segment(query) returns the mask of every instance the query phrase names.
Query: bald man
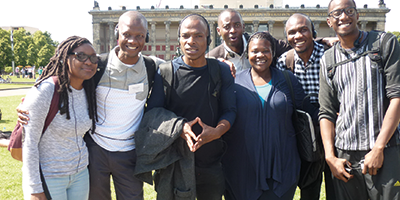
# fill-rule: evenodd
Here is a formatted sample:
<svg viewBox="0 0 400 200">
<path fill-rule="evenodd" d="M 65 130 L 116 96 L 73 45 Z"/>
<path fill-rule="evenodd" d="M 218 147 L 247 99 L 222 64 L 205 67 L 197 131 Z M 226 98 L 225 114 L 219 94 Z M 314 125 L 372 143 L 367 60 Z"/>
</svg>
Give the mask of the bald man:
<svg viewBox="0 0 400 200">
<path fill-rule="evenodd" d="M 99 81 L 96 91 L 98 108 L 97 109 L 99 119 L 96 125 L 96 130 L 94 134 L 86 134 L 85 139 L 88 147 L 89 153 L 90 192 L 89 199 L 94 200 L 111 200 L 110 181 L 110 175 L 112 175 L 117 199 L 134 200 L 143 200 L 143 183 L 133 175 L 136 164 L 135 133 L 142 119 L 147 98 L 150 90 L 149 76 L 146 69 L 151 66 L 145 65 L 147 59 L 153 60 L 157 65 L 163 61 L 155 58 L 144 57 L 141 53 L 145 43 L 147 35 L 147 21 L 141 13 L 134 11 L 128 11 L 120 16 L 118 26 L 118 45 L 108 55 L 108 62 L 99 63 L 99 68 L 104 67 L 95 76 Z M 160 81 L 159 88 L 162 93 L 162 88 L 161 77 L 154 77 L 154 84 L 153 91 L 156 90 L 157 81 Z M 159 106 L 163 106 L 163 102 L 159 102 Z M 153 76 L 160 76 L 155 72 Z M 148 103 L 154 98 L 150 97 Z"/>
<path fill-rule="evenodd" d="M 288 69 L 292 71 L 301 84 L 306 94 L 314 94 L 310 100 L 313 105 L 319 108 L 318 100 L 319 84 L 319 78 L 320 60 L 324 52 L 324 46 L 314 41 L 317 34 L 310 19 L 307 15 L 300 13 L 295 13 L 287 20 L 285 28 L 286 37 L 288 42 L 293 49 L 281 55 L 278 60 L 277 67 L 282 70 Z M 301 190 L 301 200 L 318 200 L 320 196 L 320 191 L 322 180 L 322 172 L 326 164 L 323 155 L 321 138 L 319 132 L 319 123 L 314 124 L 317 134 L 317 144 L 319 147 L 321 159 L 315 162 L 309 162 L 303 159 L 302 160 L 300 178 L 298 186 Z M 333 188 L 331 175 L 329 168 L 325 167 L 326 198 L 329 200 L 335 199 L 335 194 Z"/>
</svg>

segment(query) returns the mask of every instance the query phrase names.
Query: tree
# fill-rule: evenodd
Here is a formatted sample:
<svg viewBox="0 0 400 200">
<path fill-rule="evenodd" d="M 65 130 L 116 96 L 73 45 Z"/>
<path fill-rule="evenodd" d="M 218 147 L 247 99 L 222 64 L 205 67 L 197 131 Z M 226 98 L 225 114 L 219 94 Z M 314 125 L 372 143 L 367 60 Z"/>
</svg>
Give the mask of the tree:
<svg viewBox="0 0 400 200">
<path fill-rule="evenodd" d="M 34 64 L 34 65 L 39 66 L 46 66 L 50 59 L 54 54 L 57 44 L 51 39 L 51 35 L 47 32 L 44 33 L 40 31 L 38 31 L 33 34 L 33 42 L 35 46 L 34 53 L 35 54 L 31 57 L 35 57 Z"/>
<path fill-rule="evenodd" d="M 48 44 L 45 44 L 39 51 L 37 55 L 36 66 L 45 66 L 49 63 L 50 59 L 54 54 L 55 50 L 55 47 Z"/>
<path fill-rule="evenodd" d="M 51 57 L 53 56 L 58 43 L 51 39 L 51 34 L 47 32 L 44 33 L 40 31 L 36 31 L 33 35 L 22 28 L 18 29 L 13 32 L 14 44 L 14 58 L 11 48 L 11 41 L 10 36 L 11 32 L 0 29 L 0 70 L 3 71 L 5 66 L 12 66 L 12 60 L 14 60 L 16 66 L 20 65 L 25 66 L 29 65 L 44 66 L 48 63 Z"/>
<path fill-rule="evenodd" d="M 400 32 L 398 31 L 389 32 L 391 31 L 388 32 L 394 34 L 397 38 L 397 39 L 399 42 L 400 44 Z"/>
<path fill-rule="evenodd" d="M 10 66 L 12 65 L 13 55 L 12 57 L 11 43 L 10 32 L 2 29 L 0 27 L 0 71 L 4 71 L 4 70 L 6 66 Z"/>
<path fill-rule="evenodd" d="M 29 39 L 31 36 L 27 34 L 26 30 L 22 28 L 13 32 L 14 38 L 14 49 L 15 61 L 16 65 L 20 65 L 25 66 L 29 64 L 29 59 L 28 55 L 30 55 L 28 51 L 29 47 L 29 45 L 32 39 Z"/>
</svg>

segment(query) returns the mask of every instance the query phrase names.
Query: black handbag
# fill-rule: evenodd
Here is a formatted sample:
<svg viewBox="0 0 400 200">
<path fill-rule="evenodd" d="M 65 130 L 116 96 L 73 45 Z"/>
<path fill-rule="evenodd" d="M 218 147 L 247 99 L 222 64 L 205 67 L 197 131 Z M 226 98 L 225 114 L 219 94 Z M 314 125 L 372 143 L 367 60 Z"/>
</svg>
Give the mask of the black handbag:
<svg viewBox="0 0 400 200">
<path fill-rule="evenodd" d="M 304 160 L 310 162 L 314 162 L 318 161 L 322 159 L 324 154 L 322 144 L 318 141 L 319 135 L 319 131 L 315 129 L 311 116 L 307 112 L 297 109 L 295 103 L 293 103 L 294 111 L 292 116 L 292 120 L 295 131 L 296 132 L 297 146 L 300 157 Z M 290 90 L 292 100 L 294 101 L 294 94 L 293 90 L 292 83 L 289 76 L 287 70 L 283 71 L 285 78 Z"/>
</svg>

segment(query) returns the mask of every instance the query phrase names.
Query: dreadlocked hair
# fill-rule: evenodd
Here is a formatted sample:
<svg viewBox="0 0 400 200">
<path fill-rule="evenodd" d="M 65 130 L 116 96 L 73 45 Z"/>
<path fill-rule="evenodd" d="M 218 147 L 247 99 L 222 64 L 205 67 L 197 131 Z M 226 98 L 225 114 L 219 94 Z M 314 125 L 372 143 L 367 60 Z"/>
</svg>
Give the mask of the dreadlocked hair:
<svg viewBox="0 0 400 200">
<path fill-rule="evenodd" d="M 38 87 L 42 82 L 48 78 L 53 76 L 57 76 L 60 87 L 57 92 L 60 94 L 60 98 L 58 107 L 61 115 L 66 114 L 66 119 L 70 119 L 69 105 L 69 101 L 68 93 L 72 91 L 70 87 L 69 72 L 69 67 L 67 63 L 68 55 L 73 52 L 73 50 L 80 46 L 84 44 L 91 44 L 88 39 L 77 36 L 71 36 L 65 40 L 57 47 L 56 52 L 54 56 L 50 58 L 50 62 L 44 67 L 42 74 L 39 79 L 33 86 Z M 93 77 L 84 81 L 82 84 L 86 94 L 86 98 L 89 106 L 88 110 L 90 119 L 92 119 L 92 134 L 95 130 L 95 124 L 98 120 L 97 111 L 96 94 L 95 85 Z"/>
</svg>

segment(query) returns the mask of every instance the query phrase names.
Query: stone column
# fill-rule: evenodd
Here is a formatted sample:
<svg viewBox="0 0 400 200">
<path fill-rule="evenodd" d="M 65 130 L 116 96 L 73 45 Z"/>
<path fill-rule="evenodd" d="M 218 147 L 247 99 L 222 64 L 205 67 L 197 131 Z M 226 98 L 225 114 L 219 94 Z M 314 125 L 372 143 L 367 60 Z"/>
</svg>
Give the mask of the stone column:
<svg viewBox="0 0 400 200">
<path fill-rule="evenodd" d="M 275 22 L 274 20 L 270 20 L 269 22 L 268 20 L 268 32 L 272 35 L 274 35 L 273 28 L 273 26 Z"/>
<path fill-rule="evenodd" d="M 215 35 L 215 22 L 213 21 L 207 21 L 209 22 L 210 30 L 210 34 L 211 42 L 209 46 L 209 48 L 210 50 L 214 48 L 215 48 L 216 45 L 215 44 L 216 40 Z"/>
<path fill-rule="evenodd" d="M 314 24 L 314 28 L 317 33 L 317 37 L 318 37 L 318 33 L 320 28 L 320 25 L 321 21 L 314 21 L 313 24 Z"/>
<path fill-rule="evenodd" d="M 378 20 L 376 26 L 376 30 L 381 31 L 385 31 L 385 21 L 383 20 Z"/>
<path fill-rule="evenodd" d="M 282 21 L 283 25 L 283 34 L 284 38 L 287 38 L 286 31 L 286 24 L 287 20 L 284 20 Z"/>
<path fill-rule="evenodd" d="M 116 46 L 115 28 L 114 22 L 108 22 L 109 28 L 109 47 L 108 51 L 111 51 L 112 50 L 114 46 Z"/>
<path fill-rule="evenodd" d="M 254 34 L 256 32 L 258 32 L 259 24 L 260 23 L 259 20 L 253 20 L 253 30 Z"/>
<path fill-rule="evenodd" d="M 92 23 L 93 29 L 93 45 L 95 50 L 97 54 L 104 53 L 100 51 L 100 23 L 98 22 L 94 22 Z"/>
<path fill-rule="evenodd" d="M 361 26 L 361 30 L 363 31 L 366 31 L 366 26 L 368 22 L 369 21 L 362 21 L 360 22 Z"/>
<path fill-rule="evenodd" d="M 156 22 L 154 21 L 152 21 L 150 22 L 151 26 L 151 31 L 150 35 L 151 47 L 151 54 L 152 56 L 156 56 Z"/>
<path fill-rule="evenodd" d="M 171 21 L 166 21 L 164 22 L 166 31 L 165 38 L 165 60 L 169 60 L 171 59 L 170 50 L 170 27 Z"/>
</svg>

